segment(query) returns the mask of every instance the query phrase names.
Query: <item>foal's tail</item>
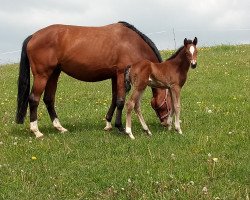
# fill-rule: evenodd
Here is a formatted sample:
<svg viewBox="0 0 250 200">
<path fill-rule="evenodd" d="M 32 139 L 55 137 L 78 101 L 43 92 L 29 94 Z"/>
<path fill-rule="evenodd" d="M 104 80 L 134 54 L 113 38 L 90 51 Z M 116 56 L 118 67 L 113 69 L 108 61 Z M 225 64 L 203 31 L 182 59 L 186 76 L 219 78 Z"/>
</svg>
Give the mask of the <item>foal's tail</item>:
<svg viewBox="0 0 250 200">
<path fill-rule="evenodd" d="M 131 86 L 130 75 L 130 70 L 131 66 L 127 66 L 125 70 L 125 90 L 126 94 L 131 90 Z"/>
<path fill-rule="evenodd" d="M 32 37 L 32 35 L 31 35 L 24 40 L 22 48 L 20 64 L 19 72 L 18 85 L 17 105 L 16 116 L 16 123 L 21 124 L 23 124 L 27 111 L 29 94 L 30 90 L 30 65 L 29 60 L 27 54 L 27 45 L 30 40 Z"/>
</svg>

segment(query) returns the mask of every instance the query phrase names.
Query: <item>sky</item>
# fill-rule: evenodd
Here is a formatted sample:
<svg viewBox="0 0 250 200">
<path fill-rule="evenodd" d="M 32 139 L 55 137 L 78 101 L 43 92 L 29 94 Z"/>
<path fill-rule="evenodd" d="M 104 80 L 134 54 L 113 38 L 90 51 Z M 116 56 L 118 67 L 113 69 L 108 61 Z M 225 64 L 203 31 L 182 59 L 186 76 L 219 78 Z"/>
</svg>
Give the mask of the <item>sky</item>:
<svg viewBox="0 0 250 200">
<path fill-rule="evenodd" d="M 6 63 L 19 62 L 22 43 L 25 38 L 40 29 L 52 24 L 67 24 L 85 26 L 101 26 L 118 22 L 119 21 L 126 21 L 132 24 L 143 33 L 148 35 L 160 50 L 165 49 L 175 49 L 182 45 L 184 38 L 193 39 L 196 35 L 199 47 L 224 44 L 250 44 L 250 0 L 123 0 L 56 0 L 0 0 L 0 64 Z"/>
</svg>

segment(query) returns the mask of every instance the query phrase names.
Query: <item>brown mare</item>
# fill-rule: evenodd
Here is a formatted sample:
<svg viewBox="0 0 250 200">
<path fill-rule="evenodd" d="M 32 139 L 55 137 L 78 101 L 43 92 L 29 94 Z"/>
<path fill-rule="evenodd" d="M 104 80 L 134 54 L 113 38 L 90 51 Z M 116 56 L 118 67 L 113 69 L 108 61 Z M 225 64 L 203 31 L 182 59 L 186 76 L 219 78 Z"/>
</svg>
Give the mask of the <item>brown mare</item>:
<svg viewBox="0 0 250 200">
<path fill-rule="evenodd" d="M 38 129 L 37 118 L 37 109 L 42 94 L 44 93 L 43 99 L 46 106 L 54 127 L 62 132 L 67 131 L 60 123 L 55 110 L 55 95 L 59 76 L 62 71 L 71 76 L 82 81 L 92 82 L 101 81 L 107 79 L 112 79 L 112 102 L 106 116 L 106 125 L 105 130 L 111 130 L 111 120 L 115 109 L 117 109 L 115 125 L 120 131 L 124 130 L 121 122 L 122 110 L 124 106 L 125 94 L 125 89 L 124 72 L 126 67 L 141 60 L 146 59 L 156 63 L 162 61 L 158 50 L 151 40 L 133 26 L 125 22 L 121 22 L 101 27 L 86 27 L 63 25 L 53 25 L 40 30 L 27 38 L 23 44 L 21 56 L 18 84 L 16 123 L 23 123 L 26 115 L 28 104 L 30 108 L 30 128 L 37 138 L 44 136 Z M 156 103 L 156 107 L 165 101 L 165 90 L 153 89 L 153 99 Z M 159 117 L 167 114 L 167 106 L 166 104 L 157 111 Z M 33 86 L 30 93 L 30 67 L 33 74 Z"/>
<path fill-rule="evenodd" d="M 131 139 L 135 139 L 132 133 L 131 128 L 131 113 L 133 109 L 134 109 L 144 130 L 149 134 L 147 135 L 152 135 L 145 122 L 141 112 L 140 105 L 140 100 L 143 92 L 147 86 L 154 88 L 163 88 L 168 89 L 172 100 L 173 105 L 169 116 L 165 125 L 170 129 L 172 125 L 172 117 L 175 113 L 175 129 L 182 135 L 182 131 L 180 125 L 180 92 L 182 87 L 185 83 L 190 64 L 192 68 L 196 68 L 197 51 L 196 47 L 197 43 L 197 37 L 192 41 L 185 38 L 184 42 L 184 46 L 178 49 L 177 52 L 164 62 L 160 63 L 154 63 L 147 60 L 143 60 L 131 66 L 130 73 L 129 71 L 131 84 L 133 85 L 133 90 L 131 95 L 129 99 L 126 104 L 127 108 L 126 127 L 126 132 Z"/>
</svg>

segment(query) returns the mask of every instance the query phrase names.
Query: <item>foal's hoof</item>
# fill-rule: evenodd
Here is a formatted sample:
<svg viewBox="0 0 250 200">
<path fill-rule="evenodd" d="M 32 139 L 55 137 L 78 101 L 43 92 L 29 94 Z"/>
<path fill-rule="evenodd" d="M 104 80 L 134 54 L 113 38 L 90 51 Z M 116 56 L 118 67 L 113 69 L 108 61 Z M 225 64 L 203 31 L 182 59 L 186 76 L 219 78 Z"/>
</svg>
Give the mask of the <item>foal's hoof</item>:
<svg viewBox="0 0 250 200">
<path fill-rule="evenodd" d="M 183 133 L 181 129 L 176 129 L 176 130 L 178 134 L 183 135 Z"/>
<path fill-rule="evenodd" d="M 144 130 L 148 136 L 152 136 L 152 134 L 150 130 Z"/>
<path fill-rule="evenodd" d="M 130 139 L 134 140 L 135 138 L 132 133 L 125 133 L 129 135 L 128 136 L 130 137 Z"/>
</svg>

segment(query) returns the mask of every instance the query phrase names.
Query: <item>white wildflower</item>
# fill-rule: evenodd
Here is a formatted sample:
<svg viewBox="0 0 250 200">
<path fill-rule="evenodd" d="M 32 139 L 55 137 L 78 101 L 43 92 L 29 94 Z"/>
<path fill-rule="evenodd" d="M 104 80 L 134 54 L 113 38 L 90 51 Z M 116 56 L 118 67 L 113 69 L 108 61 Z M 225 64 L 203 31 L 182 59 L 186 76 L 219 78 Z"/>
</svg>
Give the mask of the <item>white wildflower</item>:
<svg viewBox="0 0 250 200">
<path fill-rule="evenodd" d="M 194 185 L 194 181 L 190 181 L 190 183 L 189 181 L 190 185 Z"/>
<path fill-rule="evenodd" d="M 208 194 L 208 190 L 207 187 L 203 187 L 202 191 L 204 195 L 205 193 L 205 195 Z"/>
</svg>

